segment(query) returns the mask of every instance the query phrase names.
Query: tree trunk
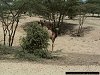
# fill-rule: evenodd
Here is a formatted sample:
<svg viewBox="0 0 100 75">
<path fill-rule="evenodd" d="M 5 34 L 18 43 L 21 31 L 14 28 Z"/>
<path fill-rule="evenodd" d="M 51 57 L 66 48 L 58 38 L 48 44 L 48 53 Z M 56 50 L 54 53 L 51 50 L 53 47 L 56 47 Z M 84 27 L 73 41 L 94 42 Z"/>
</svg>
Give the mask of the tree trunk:
<svg viewBox="0 0 100 75">
<path fill-rule="evenodd" d="M 4 45 L 6 45 L 6 34 L 4 30 Z"/>
<path fill-rule="evenodd" d="M 59 28 L 60 27 L 60 23 L 62 15 L 61 12 L 60 14 L 57 26 Z"/>
<path fill-rule="evenodd" d="M 18 26 L 19 21 L 18 17 L 17 19 L 16 23 L 17 21 L 14 32 L 12 35 L 11 41 L 11 45 L 12 47 L 13 43 L 16 31 Z"/>
<path fill-rule="evenodd" d="M 94 13 L 92 13 L 92 18 L 94 15 Z"/>
<path fill-rule="evenodd" d="M 98 16 L 99 18 L 99 13 Z"/>
<path fill-rule="evenodd" d="M 11 36 L 9 31 L 9 40 L 8 38 L 9 42 L 9 48 L 11 45 Z"/>
<path fill-rule="evenodd" d="M 64 19 L 64 13 L 62 16 L 61 23 L 63 23 Z"/>
<path fill-rule="evenodd" d="M 60 14 L 57 26 L 59 28 L 58 33 L 59 35 L 60 33 L 60 24 L 62 16 L 61 12 Z"/>
</svg>

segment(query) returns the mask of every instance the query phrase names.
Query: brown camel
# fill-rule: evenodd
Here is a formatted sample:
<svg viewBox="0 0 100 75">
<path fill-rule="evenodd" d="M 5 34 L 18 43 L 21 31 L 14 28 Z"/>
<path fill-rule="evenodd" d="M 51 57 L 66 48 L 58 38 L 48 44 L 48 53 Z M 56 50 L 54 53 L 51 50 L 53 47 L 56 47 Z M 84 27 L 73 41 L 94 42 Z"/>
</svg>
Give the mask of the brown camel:
<svg viewBox="0 0 100 75">
<path fill-rule="evenodd" d="M 50 39 L 51 39 L 52 43 L 52 51 L 53 51 L 55 39 L 57 38 L 57 33 L 56 29 L 53 28 L 53 23 L 43 20 L 39 20 L 41 21 L 37 23 L 40 24 L 41 24 L 42 27 L 47 27 Z"/>
</svg>

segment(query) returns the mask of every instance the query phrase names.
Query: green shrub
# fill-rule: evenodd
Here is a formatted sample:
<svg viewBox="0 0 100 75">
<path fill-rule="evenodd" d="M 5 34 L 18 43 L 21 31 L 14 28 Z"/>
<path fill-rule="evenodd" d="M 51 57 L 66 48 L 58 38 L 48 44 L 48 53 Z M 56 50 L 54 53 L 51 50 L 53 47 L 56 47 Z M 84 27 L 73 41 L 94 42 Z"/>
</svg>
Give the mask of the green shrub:
<svg viewBox="0 0 100 75">
<path fill-rule="evenodd" d="M 13 49 L 13 48 L 6 46 L 5 46 L 1 44 L 0 45 L 0 55 L 11 54 L 12 54 L 14 50 Z"/>
<path fill-rule="evenodd" d="M 23 54 L 31 54 L 35 56 L 43 58 L 47 58 L 49 53 L 47 49 L 48 45 L 49 45 L 48 40 L 49 42 L 49 37 L 47 31 L 45 30 L 40 26 L 36 23 L 29 23 L 27 27 L 25 27 L 25 30 L 27 34 L 26 33 L 26 37 L 23 37 L 21 42 L 21 46 L 23 50 L 24 51 L 20 51 L 22 52 L 22 56 L 26 56 Z"/>
</svg>

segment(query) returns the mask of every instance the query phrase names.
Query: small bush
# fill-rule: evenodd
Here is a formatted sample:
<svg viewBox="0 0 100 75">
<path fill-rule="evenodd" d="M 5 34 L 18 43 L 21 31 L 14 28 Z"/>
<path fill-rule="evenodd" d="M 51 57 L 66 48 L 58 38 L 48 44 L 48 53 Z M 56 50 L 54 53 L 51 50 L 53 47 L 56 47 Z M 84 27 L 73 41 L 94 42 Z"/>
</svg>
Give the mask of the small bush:
<svg viewBox="0 0 100 75">
<path fill-rule="evenodd" d="M 45 30 L 40 26 L 36 23 L 32 23 L 28 24 L 27 28 L 25 28 L 26 33 L 27 33 L 26 37 L 23 37 L 21 42 L 21 46 L 23 50 L 20 52 L 22 52 L 22 56 L 26 56 L 23 54 L 31 54 L 35 56 L 43 58 L 47 58 L 49 53 L 47 49 L 47 48 L 49 44 L 48 45 L 49 37 L 47 31 Z"/>
<path fill-rule="evenodd" d="M 5 46 L 1 44 L 0 45 L 0 55 L 4 55 L 13 53 L 14 49 L 13 51 L 13 48 L 6 46 Z"/>
</svg>

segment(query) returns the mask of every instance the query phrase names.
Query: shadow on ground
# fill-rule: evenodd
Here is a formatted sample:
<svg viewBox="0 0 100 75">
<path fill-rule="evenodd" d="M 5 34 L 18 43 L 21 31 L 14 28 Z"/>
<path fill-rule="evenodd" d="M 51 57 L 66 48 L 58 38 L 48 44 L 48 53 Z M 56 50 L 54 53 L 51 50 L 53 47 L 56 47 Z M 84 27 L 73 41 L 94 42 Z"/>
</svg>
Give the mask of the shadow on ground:
<svg viewBox="0 0 100 75">
<path fill-rule="evenodd" d="M 100 16 L 86 16 L 89 17 L 100 18 Z"/>
<path fill-rule="evenodd" d="M 59 30 L 60 28 L 59 32 L 60 31 L 58 36 L 69 35 L 71 36 L 72 35 L 76 34 L 78 31 L 79 25 L 77 24 L 69 23 L 65 23 L 65 22 L 61 24 Z M 89 33 L 91 31 L 95 29 L 91 26 L 86 26 L 88 27 L 83 27 L 82 32 L 82 34 L 86 34 L 85 35 Z M 27 26 L 31 25 L 32 24 L 34 23 L 32 22 L 27 22 L 25 25 L 21 26 L 24 30 L 28 27 Z M 37 22 L 39 21 L 34 21 Z M 77 36 L 72 36 L 75 37 Z"/>
<path fill-rule="evenodd" d="M 91 54 L 87 54 L 73 53 L 64 53 L 60 50 L 57 51 L 52 53 L 52 55 L 55 57 L 51 59 L 45 59 L 39 58 L 36 60 L 30 60 L 18 58 L 15 58 L 13 54 L 1 55 L 0 56 L 0 60 L 6 60 L 10 62 L 26 62 L 27 61 L 32 63 L 36 62 L 35 63 L 45 64 L 52 65 L 57 65 L 62 66 L 62 65 L 66 66 L 69 65 L 70 66 L 83 65 L 87 66 L 92 65 L 100 65 L 100 55 L 93 54 L 95 55 Z"/>
<path fill-rule="evenodd" d="M 100 55 L 93 54 L 95 55 L 91 54 L 87 54 L 73 53 L 63 53 L 60 51 L 55 52 L 53 53 L 57 56 L 53 59 L 45 60 L 47 59 L 45 59 L 39 62 L 40 63 L 46 64 L 59 65 L 68 65 L 70 66 L 83 65 L 87 66 L 92 65 L 100 65 Z"/>
<path fill-rule="evenodd" d="M 71 35 L 69 36 L 76 35 L 78 32 L 79 25 L 71 23 L 62 23 L 64 24 L 60 25 L 60 36 L 65 35 Z M 95 29 L 91 26 L 87 26 L 85 27 L 83 26 L 81 34 L 85 35 L 89 33 L 91 31 Z M 76 36 L 72 36 L 74 37 L 76 37 Z"/>
<path fill-rule="evenodd" d="M 69 35 L 71 31 L 72 31 L 79 25 L 71 23 L 65 23 L 65 22 L 61 24 L 60 27 L 60 35 Z"/>
</svg>

